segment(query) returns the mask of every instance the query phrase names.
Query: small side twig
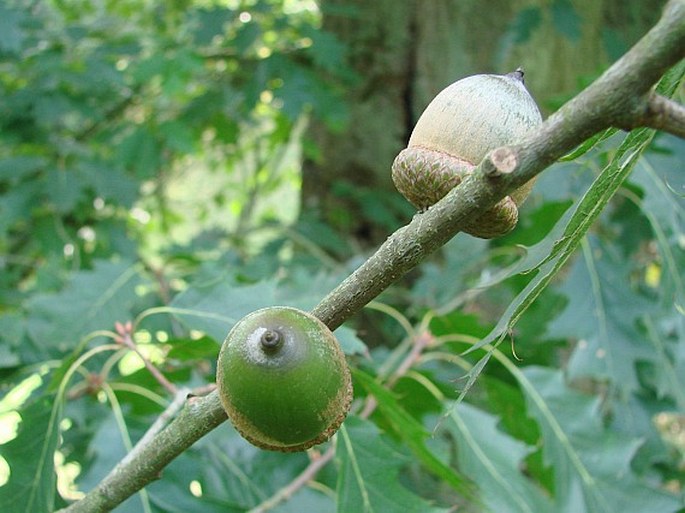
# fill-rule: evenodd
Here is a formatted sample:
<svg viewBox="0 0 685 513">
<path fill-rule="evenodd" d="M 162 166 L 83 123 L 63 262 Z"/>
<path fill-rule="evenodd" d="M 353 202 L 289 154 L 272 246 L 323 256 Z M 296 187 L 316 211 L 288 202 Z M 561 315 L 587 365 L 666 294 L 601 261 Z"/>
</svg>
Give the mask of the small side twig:
<svg viewBox="0 0 685 513">
<path fill-rule="evenodd" d="M 518 159 L 516 154 L 510 147 L 500 147 L 491 152 L 483 163 L 483 171 L 486 176 L 491 177 L 496 177 L 512 173 L 516 168 L 518 164 Z"/>
<path fill-rule="evenodd" d="M 647 106 L 646 113 L 642 118 L 637 120 L 639 124 L 667 132 L 685 139 L 685 106 L 682 105 L 670 99 L 658 94 L 651 94 L 646 102 Z"/>
<path fill-rule="evenodd" d="M 327 465 L 332 460 L 335 455 L 335 446 L 331 445 L 324 453 L 312 460 L 310 464 L 292 481 L 268 499 L 249 511 L 248 513 L 263 513 L 273 508 L 292 497 L 298 490 L 315 478 L 319 471 Z"/>
<path fill-rule="evenodd" d="M 130 321 L 123 324 L 119 322 L 115 323 L 115 328 L 118 335 L 116 341 L 136 353 L 142 361 L 146 368 L 153 376 L 172 396 L 176 396 L 178 392 L 177 387 L 166 378 L 150 361 L 139 349 L 132 337 L 132 324 Z"/>
</svg>

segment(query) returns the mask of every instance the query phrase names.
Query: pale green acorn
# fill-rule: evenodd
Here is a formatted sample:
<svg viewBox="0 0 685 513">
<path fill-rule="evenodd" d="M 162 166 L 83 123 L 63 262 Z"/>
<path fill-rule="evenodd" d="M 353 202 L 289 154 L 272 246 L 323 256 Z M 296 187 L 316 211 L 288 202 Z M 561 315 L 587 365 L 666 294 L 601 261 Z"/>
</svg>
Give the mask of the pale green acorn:
<svg viewBox="0 0 685 513">
<path fill-rule="evenodd" d="M 420 117 L 412 133 L 407 147 L 398 154 L 392 166 L 392 178 L 398 190 L 417 208 L 423 211 L 438 201 L 463 180 L 490 151 L 521 139 L 529 130 L 543 121 L 538 107 L 524 85 L 523 73 L 520 69 L 506 75 L 480 74 L 467 77 L 448 86 L 432 100 Z M 492 238 L 506 234 L 514 228 L 518 220 L 518 207 L 526 199 L 533 185 L 531 180 L 480 217 L 468 223 L 463 231 L 481 238 Z"/>
<path fill-rule="evenodd" d="M 352 399 L 351 375 L 343 353 L 333 333 L 318 319 L 309 313 L 291 307 L 269 307 L 248 314 L 233 327 L 223 344 L 217 362 L 217 385 L 222 404 L 230 420 L 241 435 L 254 445 L 263 449 L 285 452 L 302 451 L 326 441 L 336 432 L 347 415 Z"/>
</svg>

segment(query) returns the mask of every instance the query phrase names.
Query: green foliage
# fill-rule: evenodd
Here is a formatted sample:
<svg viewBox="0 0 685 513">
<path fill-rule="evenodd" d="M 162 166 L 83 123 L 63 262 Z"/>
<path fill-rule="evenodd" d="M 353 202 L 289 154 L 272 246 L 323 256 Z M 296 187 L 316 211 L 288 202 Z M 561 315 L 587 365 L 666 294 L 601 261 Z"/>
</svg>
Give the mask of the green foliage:
<svg viewBox="0 0 685 513">
<path fill-rule="evenodd" d="M 459 449 L 459 465 L 481 489 L 489 491 L 483 497 L 484 502 L 491 511 L 502 511 L 540 513 L 556 511 L 542 489 L 538 487 L 519 471 L 527 455 L 533 452 L 533 448 L 497 429 L 498 418 L 471 406 L 463 403 L 452 411 L 446 427 L 453 435 Z"/>
<path fill-rule="evenodd" d="M 58 444 L 58 433 L 52 409 L 54 395 L 44 395 L 19 409 L 21 420 L 16 438 L 3 445 L 1 453 L 12 471 L 7 485 L 0 487 L 0 502 L 6 511 L 50 511 L 55 503 L 56 487 L 56 478 L 53 466 L 53 456 Z"/>
<path fill-rule="evenodd" d="M 314 115 L 334 129 L 346 120 L 340 89 L 355 78 L 346 65 L 346 47 L 321 28 L 320 14 L 306 2 L 255 0 L 248 2 L 37 2 L 14 0 L 0 4 L 0 412 L 0 511 L 46 513 L 62 507 L 96 486 L 155 423 L 174 413 L 178 397 L 206 393 L 213 383 L 218 347 L 233 324 L 252 310 L 277 304 L 311 309 L 365 258 L 360 254 L 345 263 L 336 257 L 354 252 L 354 243 L 323 224 L 298 214 L 299 164 L 307 121 Z M 612 129 L 588 140 L 542 175 L 514 233 L 491 243 L 461 235 L 336 332 L 353 369 L 355 397 L 352 414 L 328 446 L 334 456 L 305 486 L 289 488 L 322 454 L 276 454 L 253 448 L 226 422 L 175 459 L 156 481 L 118 507 L 119 512 L 264 511 L 341 513 L 383 511 L 604 512 L 683 511 L 685 410 L 685 286 L 683 140 L 641 129 L 625 135 Z M 578 38 L 579 17 L 570 1 L 520 9 L 501 42 L 526 41 L 547 15 L 566 39 Z M 389 207 L 397 198 L 341 183 L 339 193 L 356 198 L 359 212 L 391 230 L 398 228 Z M 682 64 L 661 81 L 661 92 L 672 95 L 683 80 Z"/>
<path fill-rule="evenodd" d="M 337 489 L 338 511 L 349 511 L 420 512 L 435 513 L 448 511 L 445 509 L 433 508 L 425 501 L 409 492 L 398 483 L 399 469 L 409 461 L 409 457 L 403 454 L 381 437 L 377 429 L 373 424 L 352 417 L 347 420 L 339 436 L 339 448 L 336 452 L 340 459 L 340 466 Z"/>
<path fill-rule="evenodd" d="M 27 314 L 26 326 L 27 336 L 17 350 L 21 352 L 24 362 L 36 362 L 63 355 L 73 348 L 73 342 L 99 329 L 112 326 L 117 321 L 131 318 L 137 299 L 136 288 L 144 282 L 136 265 L 129 262 L 112 263 L 96 261 L 93 269 L 74 273 L 59 292 L 35 294 L 26 302 Z"/>
<path fill-rule="evenodd" d="M 648 510 L 661 511 L 676 511 L 681 503 L 675 496 L 649 488 L 634 476 L 630 469 L 630 462 L 640 441 L 628 439 L 604 429 L 599 414 L 599 397 L 589 397 L 565 388 L 560 371 L 533 367 L 529 367 L 515 374 L 526 396 L 529 414 L 535 419 L 540 427 L 544 453 L 548 466 L 553 460 L 555 472 L 555 497 L 558 503 L 557 510 L 571 509 L 575 511 L 600 512 L 620 511 L 637 512 Z"/>
</svg>

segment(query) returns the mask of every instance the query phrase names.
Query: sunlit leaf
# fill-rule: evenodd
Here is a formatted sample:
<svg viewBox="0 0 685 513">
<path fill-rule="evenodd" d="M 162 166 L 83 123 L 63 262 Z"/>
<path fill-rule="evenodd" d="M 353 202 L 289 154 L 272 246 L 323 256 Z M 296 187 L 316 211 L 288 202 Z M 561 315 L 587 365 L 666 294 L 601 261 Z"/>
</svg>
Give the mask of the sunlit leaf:
<svg viewBox="0 0 685 513">
<path fill-rule="evenodd" d="M 25 405 L 19 411 L 21 418 L 16 438 L 0 446 L 0 454 L 10 466 L 10 480 L 0 488 L 0 511 L 23 513 L 53 513 L 56 488 L 56 476 L 54 466 L 54 452 L 57 446 L 59 435 L 59 417 L 53 409 L 54 396 L 43 396 Z"/>
</svg>

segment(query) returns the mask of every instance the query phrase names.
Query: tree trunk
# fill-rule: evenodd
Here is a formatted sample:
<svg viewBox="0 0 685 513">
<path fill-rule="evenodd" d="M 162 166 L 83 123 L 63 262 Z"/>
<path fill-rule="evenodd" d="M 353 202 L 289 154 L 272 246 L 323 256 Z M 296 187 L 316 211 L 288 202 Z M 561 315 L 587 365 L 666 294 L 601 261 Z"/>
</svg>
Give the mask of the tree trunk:
<svg viewBox="0 0 685 513">
<path fill-rule="evenodd" d="M 526 83 L 545 114 L 556 109 L 561 101 L 579 88 L 582 77 L 593 77 L 615 58 L 611 49 L 619 53 L 628 48 L 657 18 L 664 0 L 646 7 L 641 0 L 490 0 L 376 0 L 320 0 L 325 30 L 332 32 L 347 45 L 349 64 L 360 76 L 356 86 L 348 90 L 349 122 L 344 132 L 332 133 L 319 124 L 312 125 L 311 134 L 320 151 L 321 159 L 304 162 L 302 200 L 304 216 L 313 215 L 345 234 L 351 235 L 364 246 L 374 247 L 393 229 L 386 224 L 406 222 L 412 214 L 394 195 L 389 168 L 395 156 L 404 147 L 416 120 L 429 101 L 446 85 L 464 76 L 482 72 L 505 73 L 521 66 L 526 70 Z M 362 205 L 373 197 L 373 205 Z"/>
</svg>

